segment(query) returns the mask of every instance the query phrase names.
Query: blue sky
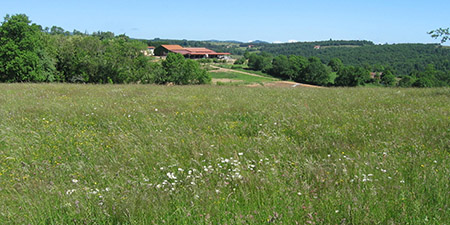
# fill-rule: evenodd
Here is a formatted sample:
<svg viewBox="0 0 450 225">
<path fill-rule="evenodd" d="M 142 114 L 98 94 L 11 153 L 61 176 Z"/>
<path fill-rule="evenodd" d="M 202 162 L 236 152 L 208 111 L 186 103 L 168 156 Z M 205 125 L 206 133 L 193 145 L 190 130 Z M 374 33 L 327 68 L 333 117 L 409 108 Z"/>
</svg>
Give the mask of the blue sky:
<svg viewBox="0 0 450 225">
<path fill-rule="evenodd" d="M 159 38 L 199 40 L 207 40 L 211 39 L 248 41 L 253 40 L 277 41 L 286 42 L 290 40 L 303 41 L 332 40 L 370 40 L 376 43 L 437 43 L 426 32 L 441 27 L 450 27 L 450 4 L 448 0 L 409 1 L 403 0 L 343 0 L 339 1 L 323 0 L 312 1 L 292 0 L 227 0 L 223 1 L 207 0 L 193 0 L 189 1 L 173 0 L 121 0 L 89 0 L 66 1 L 46 0 L 39 1 L 31 0 L 3 0 L 0 9 L 0 15 L 26 13 L 34 23 L 49 27 L 56 25 L 70 31 L 76 29 L 84 32 L 111 31 L 117 34 L 125 34 L 131 37 L 148 39 Z"/>
</svg>

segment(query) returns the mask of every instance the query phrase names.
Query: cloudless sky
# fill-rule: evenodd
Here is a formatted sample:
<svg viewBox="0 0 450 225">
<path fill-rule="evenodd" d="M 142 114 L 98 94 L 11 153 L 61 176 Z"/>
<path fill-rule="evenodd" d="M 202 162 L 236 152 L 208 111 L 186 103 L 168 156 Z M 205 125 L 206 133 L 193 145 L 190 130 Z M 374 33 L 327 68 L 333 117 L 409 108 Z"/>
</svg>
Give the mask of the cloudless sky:
<svg viewBox="0 0 450 225">
<path fill-rule="evenodd" d="M 111 31 L 117 34 L 125 34 L 133 38 L 151 39 L 156 38 L 199 40 L 207 40 L 211 39 L 247 41 L 252 40 L 278 41 L 285 42 L 292 40 L 302 41 L 335 40 L 370 40 L 376 43 L 435 43 L 440 41 L 431 38 L 426 32 L 441 27 L 450 27 L 450 0 L 444 0 L 335 0 L 232 0 L 217 1 L 213 0 L 110 0 L 82 0 L 72 1 L 40 0 L 0 0 L 0 16 L 24 13 L 35 23 L 47 28 L 55 25 L 70 31 L 77 30 L 91 33 L 95 31 Z"/>
</svg>

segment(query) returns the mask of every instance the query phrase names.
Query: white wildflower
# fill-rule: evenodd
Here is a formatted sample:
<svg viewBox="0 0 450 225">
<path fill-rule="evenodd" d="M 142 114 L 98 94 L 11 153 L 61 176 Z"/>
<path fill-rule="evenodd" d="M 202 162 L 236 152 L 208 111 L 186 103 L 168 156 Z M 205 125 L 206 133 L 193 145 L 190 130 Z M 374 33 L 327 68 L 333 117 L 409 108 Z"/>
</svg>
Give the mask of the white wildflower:
<svg viewBox="0 0 450 225">
<path fill-rule="evenodd" d="M 74 183 L 78 183 L 80 181 L 76 179 L 72 179 L 73 184 Z"/>
<path fill-rule="evenodd" d="M 158 110 L 156 107 L 155 109 L 156 113 Z"/>
<path fill-rule="evenodd" d="M 169 172 L 166 174 L 169 178 L 170 179 L 174 179 L 174 180 L 178 178 L 176 177 L 175 177 L 173 173 Z"/>
<path fill-rule="evenodd" d="M 76 189 L 71 189 L 66 191 L 66 195 L 71 195 L 74 191 L 75 193 Z"/>
<path fill-rule="evenodd" d="M 244 154 L 241 152 L 237 154 L 240 156 L 242 156 Z"/>
</svg>

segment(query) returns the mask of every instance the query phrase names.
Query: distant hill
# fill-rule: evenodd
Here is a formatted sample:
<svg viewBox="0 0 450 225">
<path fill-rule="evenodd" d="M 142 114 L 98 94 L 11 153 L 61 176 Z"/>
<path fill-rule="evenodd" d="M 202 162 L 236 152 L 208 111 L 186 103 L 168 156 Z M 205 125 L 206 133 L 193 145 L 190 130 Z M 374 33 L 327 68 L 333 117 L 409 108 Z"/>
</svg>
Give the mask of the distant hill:
<svg viewBox="0 0 450 225">
<path fill-rule="evenodd" d="M 320 58 L 322 62 L 327 63 L 333 58 L 340 58 L 344 64 L 356 66 L 367 66 L 388 67 L 398 75 L 406 75 L 416 71 L 423 71 L 428 64 L 433 64 L 439 70 L 446 71 L 450 70 L 450 49 L 444 46 L 437 44 L 393 44 L 375 45 L 372 41 L 362 40 L 335 40 L 308 42 L 282 43 L 280 44 L 267 42 L 258 40 L 248 43 L 230 40 L 230 41 L 209 40 L 205 41 L 181 40 L 159 39 L 155 39 L 146 41 L 150 45 L 157 46 L 163 44 L 178 44 L 187 47 L 205 47 L 218 52 L 228 52 L 234 55 L 243 55 L 246 51 L 251 52 L 265 52 L 274 55 L 299 55 L 307 57 L 314 56 Z"/>
<path fill-rule="evenodd" d="M 250 44 L 271 44 L 269 42 L 258 40 L 254 40 L 256 41 L 247 42 Z"/>
<path fill-rule="evenodd" d="M 266 52 L 275 55 L 301 55 L 306 57 L 310 57 L 314 56 L 320 58 L 324 63 L 328 63 L 333 58 L 340 58 L 344 64 L 356 66 L 372 66 L 377 65 L 385 67 L 389 67 L 399 75 L 406 75 L 416 70 L 423 71 L 428 64 L 433 64 L 438 70 L 450 70 L 450 49 L 445 48 L 438 44 L 395 44 L 375 45 L 369 41 L 326 41 L 324 42 L 306 42 L 279 44 L 269 44 L 260 46 L 259 51 Z"/>
</svg>

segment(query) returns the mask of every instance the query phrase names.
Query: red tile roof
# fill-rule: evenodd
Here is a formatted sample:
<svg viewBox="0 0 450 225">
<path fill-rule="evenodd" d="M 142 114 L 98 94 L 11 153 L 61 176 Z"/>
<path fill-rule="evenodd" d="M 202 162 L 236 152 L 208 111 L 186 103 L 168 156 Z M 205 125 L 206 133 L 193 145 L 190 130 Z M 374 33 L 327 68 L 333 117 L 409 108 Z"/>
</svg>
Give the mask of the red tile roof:
<svg viewBox="0 0 450 225">
<path fill-rule="evenodd" d="M 230 53 L 218 53 L 212 50 L 205 48 L 183 48 L 182 46 L 178 45 L 163 45 L 161 46 L 172 52 L 179 53 L 185 55 L 230 55 Z"/>
</svg>

